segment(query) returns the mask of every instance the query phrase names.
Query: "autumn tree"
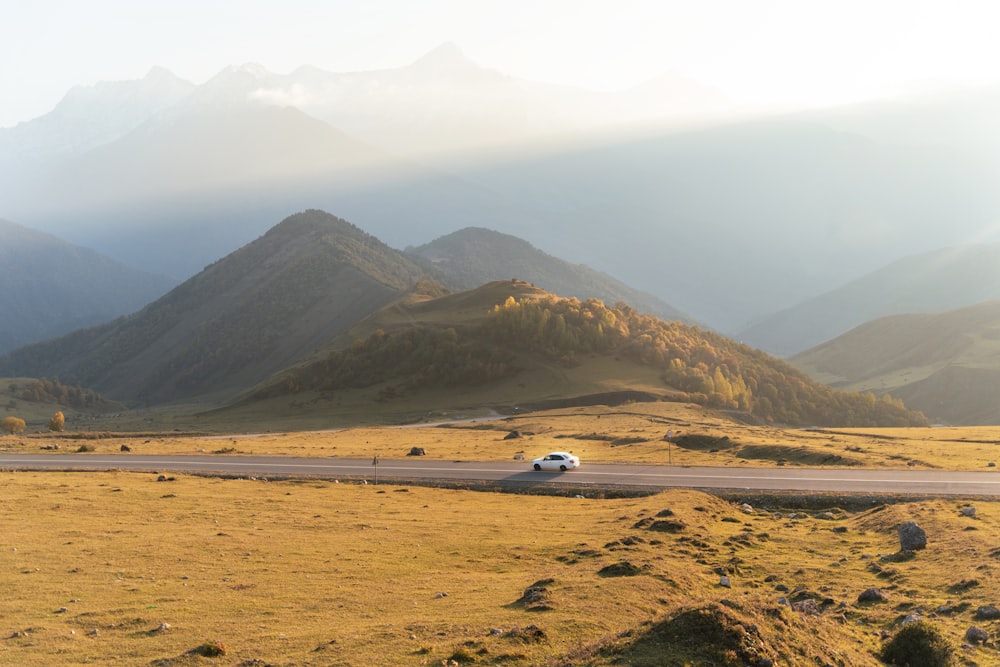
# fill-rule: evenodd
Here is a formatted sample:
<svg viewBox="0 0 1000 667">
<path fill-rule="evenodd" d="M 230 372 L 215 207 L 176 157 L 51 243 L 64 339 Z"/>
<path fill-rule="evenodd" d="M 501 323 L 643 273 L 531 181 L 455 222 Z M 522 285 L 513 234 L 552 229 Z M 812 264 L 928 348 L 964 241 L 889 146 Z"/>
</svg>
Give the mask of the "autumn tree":
<svg viewBox="0 0 1000 667">
<path fill-rule="evenodd" d="M 26 427 L 26 422 L 22 419 L 12 416 L 8 416 L 0 422 L 0 427 L 4 431 L 10 434 L 20 433 L 24 431 Z"/>
<path fill-rule="evenodd" d="M 49 427 L 50 431 L 62 432 L 65 427 L 65 417 L 62 411 L 57 411 L 50 420 Z"/>
</svg>

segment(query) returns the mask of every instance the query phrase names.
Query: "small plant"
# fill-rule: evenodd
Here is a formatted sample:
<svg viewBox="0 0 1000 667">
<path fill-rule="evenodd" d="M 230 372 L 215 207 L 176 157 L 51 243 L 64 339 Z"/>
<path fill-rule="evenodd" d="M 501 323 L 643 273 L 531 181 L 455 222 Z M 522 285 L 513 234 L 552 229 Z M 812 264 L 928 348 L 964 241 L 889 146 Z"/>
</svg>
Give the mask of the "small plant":
<svg viewBox="0 0 1000 667">
<path fill-rule="evenodd" d="M 224 643 L 216 640 L 210 640 L 191 650 L 191 652 L 205 657 L 219 657 L 227 654 L 228 648 Z"/>
<path fill-rule="evenodd" d="M 80 453 L 91 452 L 95 452 L 95 446 L 88 444 L 81 444 L 76 451 Z"/>
<path fill-rule="evenodd" d="M 906 625 L 884 645 L 880 657 L 886 664 L 913 667 L 948 667 L 954 664 L 953 648 L 947 641 L 938 627 L 926 621 L 917 621 Z"/>
</svg>

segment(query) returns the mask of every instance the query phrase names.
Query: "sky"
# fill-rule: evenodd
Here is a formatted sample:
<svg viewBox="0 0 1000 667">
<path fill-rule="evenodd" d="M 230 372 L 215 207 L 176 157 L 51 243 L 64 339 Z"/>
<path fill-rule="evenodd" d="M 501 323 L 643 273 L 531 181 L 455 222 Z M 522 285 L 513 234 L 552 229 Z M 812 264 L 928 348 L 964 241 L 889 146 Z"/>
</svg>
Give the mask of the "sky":
<svg viewBox="0 0 1000 667">
<path fill-rule="evenodd" d="M 442 43 L 453 42 L 473 61 L 515 77 L 600 90 L 621 90 L 671 71 L 707 85 L 743 105 L 786 108 L 841 104 L 940 85 L 983 85 L 1000 82 L 999 1 L 987 0 L 400 0 L 0 0 L 0 127 L 8 127 L 49 112 L 73 85 L 140 78 L 157 65 L 195 83 L 203 83 L 228 65 L 253 62 L 283 74 L 307 63 L 336 73 L 405 66 Z"/>
</svg>

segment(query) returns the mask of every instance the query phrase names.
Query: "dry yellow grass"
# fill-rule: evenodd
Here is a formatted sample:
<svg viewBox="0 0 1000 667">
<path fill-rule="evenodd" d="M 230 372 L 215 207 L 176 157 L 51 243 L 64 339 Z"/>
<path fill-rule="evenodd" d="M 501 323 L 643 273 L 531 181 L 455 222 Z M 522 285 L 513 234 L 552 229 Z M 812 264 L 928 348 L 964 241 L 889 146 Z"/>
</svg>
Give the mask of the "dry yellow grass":
<svg viewBox="0 0 1000 667">
<path fill-rule="evenodd" d="M 630 404 L 618 407 L 591 406 L 487 418 L 482 421 L 434 425 L 435 420 L 464 419 L 482 413 L 435 412 L 425 416 L 426 423 L 403 427 L 362 426 L 323 431 L 265 432 L 219 436 L 192 436 L 166 431 L 137 436 L 127 434 L 95 440 L 76 440 L 45 433 L 0 437 L 0 451 L 40 451 L 41 447 L 58 443 L 61 451 L 76 449 L 83 441 L 104 453 L 117 451 L 126 443 L 135 453 L 166 454 L 225 453 L 315 456 L 400 458 L 413 447 L 423 447 L 430 459 L 504 461 L 523 451 L 528 459 L 555 450 L 570 450 L 587 462 L 630 462 L 651 464 L 749 466 L 799 465 L 810 466 L 926 467 L 955 470 L 990 470 L 989 464 L 1000 460 L 1000 427 L 796 429 L 740 424 L 725 414 L 715 413 L 691 404 L 660 402 Z M 697 448 L 683 446 L 690 435 L 707 444 Z M 519 430 L 525 437 L 511 440 L 503 439 L 511 430 Z M 663 438 L 669 430 L 678 442 L 669 445 Z"/>
<path fill-rule="evenodd" d="M 1 473 L 0 482 L 0 665 L 72 665 L 76 664 L 177 665 L 209 664 L 189 651 L 211 640 L 223 643 L 228 651 L 213 664 L 436 665 L 453 658 L 484 664 L 611 664 L 599 648 L 641 636 L 646 625 L 690 607 L 722 602 L 755 622 L 775 664 L 814 665 L 818 658 L 837 664 L 873 664 L 881 630 L 893 630 L 901 617 L 914 612 L 933 617 L 956 646 L 979 606 L 1000 600 L 1000 584 L 991 576 L 1000 530 L 1000 502 L 977 503 L 978 518 L 960 516 L 961 501 L 948 500 L 879 508 L 854 516 L 835 510 L 832 518 L 752 512 L 699 492 L 677 490 L 645 498 L 607 500 L 513 495 L 379 485 L 208 479 L 182 476 L 160 484 L 150 474 Z M 878 559 L 897 550 L 896 525 L 912 517 L 928 531 L 929 547 L 911 560 L 891 564 Z M 528 586 L 545 579 L 544 610 L 531 611 L 519 600 Z M 818 617 L 793 612 L 777 600 L 813 597 L 824 610 Z M 887 604 L 856 603 L 858 593 L 878 585 L 890 594 Z M 626 558 L 638 575 L 606 578 L 597 572 Z M 679 523 L 676 532 L 656 532 L 651 525 L 666 508 Z M 980 664 L 996 664 L 1000 657 L 993 645 L 968 654 Z M 721 587 L 717 568 L 729 568 L 733 588 Z M 523 640 L 529 625 L 545 633 L 540 641 Z"/>
</svg>

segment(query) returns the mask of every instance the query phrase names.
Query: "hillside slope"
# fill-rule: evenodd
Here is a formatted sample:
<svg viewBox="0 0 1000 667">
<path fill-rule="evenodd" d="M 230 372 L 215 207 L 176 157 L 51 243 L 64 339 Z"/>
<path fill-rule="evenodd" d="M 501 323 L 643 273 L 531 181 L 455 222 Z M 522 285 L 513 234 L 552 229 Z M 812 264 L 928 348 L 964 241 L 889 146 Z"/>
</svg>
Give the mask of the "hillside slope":
<svg viewBox="0 0 1000 667">
<path fill-rule="evenodd" d="M 422 270 L 397 252 L 343 220 L 319 211 L 308 211 L 290 217 L 253 242 L 217 262 L 138 313 L 95 328 L 78 331 L 59 339 L 23 348 L 0 359 L 0 375 L 50 376 L 97 389 L 107 396 L 126 401 L 161 402 L 231 394 L 304 357 L 316 347 L 392 300 L 422 277 Z"/>
<path fill-rule="evenodd" d="M 933 419 L 956 424 L 1000 424 L 1000 406 L 996 399 L 1000 386 L 1000 301 L 993 301 L 939 314 L 915 314 L 884 317 L 862 325 L 828 342 L 792 357 L 789 362 L 818 380 L 836 387 L 860 391 L 889 392 Z"/>
<path fill-rule="evenodd" d="M 523 239 L 487 229 L 470 227 L 449 234 L 419 247 L 405 249 L 407 254 L 429 262 L 433 268 L 447 277 L 450 283 L 463 290 L 473 289 L 486 283 L 515 277 L 527 281 L 555 294 L 582 299 L 597 298 L 609 305 L 622 301 L 642 312 L 664 319 L 693 322 L 693 319 L 655 296 L 632 288 L 607 274 L 583 265 L 575 265 L 541 251 Z"/>
<path fill-rule="evenodd" d="M 78 328 L 98 324 L 137 310 L 169 290 L 176 283 L 168 278 L 143 272 L 120 263 L 92 250 L 74 245 L 49 235 L 0 219 L 0 314 L 0 354 L 20 346 L 61 335 Z"/>
<path fill-rule="evenodd" d="M 843 286 L 778 313 L 742 331 L 737 338 L 772 353 L 785 355 L 794 354 L 820 344 L 870 320 L 894 314 L 942 312 L 1000 298 L 1000 243 L 971 246 L 957 246 L 903 258 Z"/>
<path fill-rule="evenodd" d="M 522 281 L 494 282 L 475 290 L 429 299 L 397 302 L 363 322 L 350 337 L 310 360 L 280 373 L 256 389 L 245 401 L 285 399 L 300 405 L 343 400 L 344 395 L 389 405 L 438 391 L 440 400 L 462 405 L 494 405 L 511 399 L 522 405 L 572 405 L 619 400 L 681 400 L 747 413 L 761 420 L 795 424 L 854 425 L 914 425 L 926 423 L 922 415 L 906 410 L 900 401 L 835 391 L 814 381 L 777 359 L 721 336 L 678 322 L 666 322 L 624 306 L 611 308 L 596 300 L 563 299 Z"/>
</svg>

